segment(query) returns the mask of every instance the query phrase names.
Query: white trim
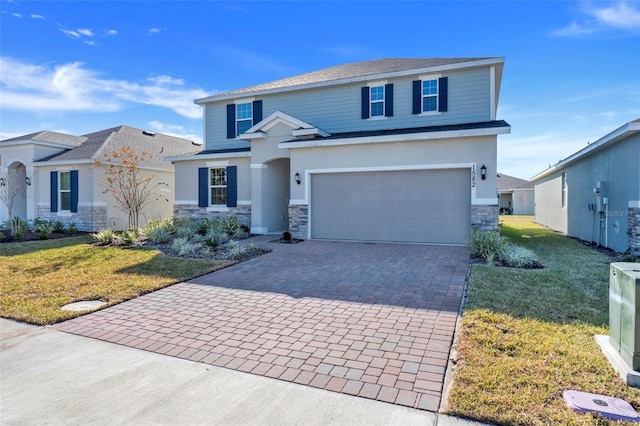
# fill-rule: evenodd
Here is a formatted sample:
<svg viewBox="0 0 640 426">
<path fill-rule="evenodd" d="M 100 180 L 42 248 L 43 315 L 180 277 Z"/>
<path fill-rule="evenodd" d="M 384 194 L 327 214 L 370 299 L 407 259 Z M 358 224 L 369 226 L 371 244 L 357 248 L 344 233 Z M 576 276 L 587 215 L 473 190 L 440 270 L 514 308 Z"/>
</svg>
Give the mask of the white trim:
<svg viewBox="0 0 640 426">
<path fill-rule="evenodd" d="M 268 169 L 268 164 L 252 163 L 251 165 L 250 163 L 250 168 L 253 169 Z"/>
<path fill-rule="evenodd" d="M 56 214 L 57 217 L 72 217 L 74 213 L 73 213 L 69 210 L 59 210 Z"/>
<path fill-rule="evenodd" d="M 206 211 L 209 212 L 229 212 L 229 207 L 228 207 L 221 205 L 214 205 L 206 207 Z"/>
<path fill-rule="evenodd" d="M 496 112 L 497 108 L 496 99 L 496 91 L 495 93 L 496 81 L 495 83 L 496 73 L 495 66 L 491 66 L 490 69 L 490 120 L 496 120 Z"/>
<path fill-rule="evenodd" d="M 234 99 L 234 105 L 241 104 L 251 103 L 255 101 L 255 97 L 246 97 L 244 98 Z"/>
<path fill-rule="evenodd" d="M 640 208 L 640 200 L 636 200 L 632 201 L 629 201 L 628 204 L 628 208 Z"/>
<path fill-rule="evenodd" d="M 370 87 L 385 86 L 387 83 L 388 85 L 388 80 L 384 79 L 385 80 L 379 80 L 371 81 L 367 82 L 367 85 L 370 89 Z"/>
<path fill-rule="evenodd" d="M 266 133 L 259 131 L 255 132 L 248 132 L 238 135 L 236 139 L 245 140 L 262 139 L 266 138 Z"/>
<path fill-rule="evenodd" d="M 441 72 L 440 74 L 421 74 L 418 78 L 421 82 L 424 80 L 436 80 L 442 77 L 442 76 Z"/>
<path fill-rule="evenodd" d="M 228 167 L 229 165 L 229 161 L 213 161 L 211 162 L 206 162 L 205 165 L 206 167 L 211 168 L 215 168 Z"/>
<path fill-rule="evenodd" d="M 237 206 L 243 205 L 244 206 L 250 206 L 252 205 L 252 201 L 250 200 L 239 200 L 236 202 Z"/>
<path fill-rule="evenodd" d="M 384 116 L 373 116 L 368 118 L 367 121 L 373 121 L 384 120 L 390 117 Z"/>
<path fill-rule="evenodd" d="M 23 140 L 18 140 L 10 142 L 3 142 L 1 146 L 2 148 L 7 147 L 25 145 L 35 145 L 51 147 L 56 148 L 60 148 L 66 150 L 73 149 L 79 147 L 79 145 L 70 145 L 58 143 L 42 141 L 38 141 L 31 139 L 21 139 Z"/>
<path fill-rule="evenodd" d="M 197 104 L 203 104 L 211 102 L 218 102 L 232 99 L 238 96 L 264 95 L 274 93 L 281 93 L 306 89 L 332 86 L 378 80 L 388 78 L 392 78 L 419 75 L 432 75 L 439 72 L 494 65 L 502 65 L 504 62 L 504 57 L 495 57 L 490 58 L 450 64 L 386 73 L 331 80 L 313 83 L 268 89 L 256 90 L 249 92 L 241 93 L 233 92 L 227 95 L 215 95 L 193 100 Z"/>
<path fill-rule="evenodd" d="M 83 159 L 81 160 L 63 160 L 57 161 L 35 162 L 32 165 L 32 167 L 37 167 L 58 166 L 64 166 L 68 167 L 70 166 L 77 165 L 94 164 L 94 161 L 89 159 Z M 166 170 L 165 168 L 161 170 Z"/>
<path fill-rule="evenodd" d="M 292 131 L 292 136 L 297 137 L 308 136 L 312 136 L 319 135 L 323 137 L 327 137 L 331 135 L 330 134 L 320 129 L 316 128 L 306 128 L 302 129 L 297 129 Z"/>
<path fill-rule="evenodd" d="M 165 157 L 164 160 L 174 162 L 200 160 L 214 159 L 231 158 L 237 158 L 250 157 L 252 152 L 248 151 L 246 152 L 222 153 L 218 153 L 195 155 L 182 156 L 170 157 Z"/>
<path fill-rule="evenodd" d="M 290 199 L 289 201 L 289 205 L 291 206 L 296 205 L 308 205 L 308 203 L 306 199 Z"/>
<path fill-rule="evenodd" d="M 247 133 L 251 133 L 259 131 L 267 131 L 278 124 L 284 124 L 295 130 L 298 129 L 315 129 L 315 126 L 298 119 L 290 115 L 280 111 L 276 111 L 264 119 L 247 130 Z"/>
<path fill-rule="evenodd" d="M 471 204 L 474 205 L 497 205 L 498 203 L 498 198 L 478 198 L 472 197 Z"/>
<path fill-rule="evenodd" d="M 196 205 L 196 207 L 199 203 L 198 200 L 175 200 L 173 204 L 176 205 Z"/>
<path fill-rule="evenodd" d="M 589 144 L 589 145 L 534 176 L 530 179 L 535 181 L 544 177 L 585 156 L 610 144 L 613 144 L 621 140 L 625 139 L 633 134 L 640 132 L 640 122 L 629 122 L 619 128 L 597 140 L 596 142 Z"/>
<path fill-rule="evenodd" d="M 278 148 L 304 148 L 315 147 L 381 143 L 396 142 L 403 142 L 419 140 L 425 140 L 485 136 L 492 136 L 502 134 L 510 134 L 511 128 L 509 125 L 504 127 L 498 127 L 478 129 L 462 130 L 455 130 L 435 132 L 409 133 L 393 135 L 360 137 L 352 138 L 344 138 L 324 140 L 314 140 L 278 143 Z"/>
<path fill-rule="evenodd" d="M 428 116 L 440 115 L 443 113 L 440 111 L 435 110 L 433 111 L 422 112 L 418 115 L 419 117 Z"/>
</svg>

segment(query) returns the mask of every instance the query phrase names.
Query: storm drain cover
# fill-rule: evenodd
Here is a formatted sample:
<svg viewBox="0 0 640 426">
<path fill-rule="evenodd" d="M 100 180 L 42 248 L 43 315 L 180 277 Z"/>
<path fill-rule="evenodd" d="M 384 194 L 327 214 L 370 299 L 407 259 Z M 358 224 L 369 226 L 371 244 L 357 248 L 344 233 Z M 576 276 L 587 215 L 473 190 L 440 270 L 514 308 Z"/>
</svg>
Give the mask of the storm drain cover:
<svg viewBox="0 0 640 426">
<path fill-rule="evenodd" d="M 563 397 L 568 407 L 577 412 L 582 413 L 592 412 L 599 414 L 604 417 L 615 420 L 621 420 L 640 423 L 640 416 L 636 410 L 628 403 L 622 399 L 584 392 L 572 390 L 563 391 Z"/>
<path fill-rule="evenodd" d="M 89 301 L 80 301 L 72 303 L 66 305 L 61 307 L 62 310 L 73 311 L 83 311 L 95 309 L 99 308 L 106 305 L 107 303 L 103 301 L 97 300 L 93 300 Z"/>
</svg>

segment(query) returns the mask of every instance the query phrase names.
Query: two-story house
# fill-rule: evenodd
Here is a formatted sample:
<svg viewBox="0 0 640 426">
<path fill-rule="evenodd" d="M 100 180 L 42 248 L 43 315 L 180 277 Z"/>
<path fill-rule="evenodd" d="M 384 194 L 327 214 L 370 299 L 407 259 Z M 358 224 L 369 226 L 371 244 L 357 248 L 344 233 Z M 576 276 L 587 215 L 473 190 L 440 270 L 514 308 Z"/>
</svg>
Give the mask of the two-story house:
<svg viewBox="0 0 640 426">
<path fill-rule="evenodd" d="M 510 132 L 510 125 L 496 117 L 504 58 L 382 59 L 346 64 L 250 87 L 218 94 L 194 101 L 203 107 L 205 149 L 194 155 L 166 158 L 175 163 L 176 191 L 174 215 L 209 217 L 235 215 L 255 233 L 273 233 L 288 230 L 297 238 L 316 239 L 466 244 L 473 228 L 496 228 L 498 221 L 498 204 L 496 188 L 497 135 Z"/>
</svg>

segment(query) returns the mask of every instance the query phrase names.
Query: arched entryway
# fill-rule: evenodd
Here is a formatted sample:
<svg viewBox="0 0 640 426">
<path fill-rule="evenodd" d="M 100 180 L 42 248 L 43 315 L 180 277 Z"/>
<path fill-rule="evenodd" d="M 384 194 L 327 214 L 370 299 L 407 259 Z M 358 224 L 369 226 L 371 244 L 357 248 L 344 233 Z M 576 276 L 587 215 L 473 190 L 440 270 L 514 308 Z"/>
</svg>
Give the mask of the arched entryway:
<svg viewBox="0 0 640 426">
<path fill-rule="evenodd" d="M 0 190 L 0 196 L 7 212 L 8 218 L 19 217 L 25 221 L 27 218 L 27 185 L 25 181 L 27 176 L 25 165 L 19 162 L 14 162 L 8 166 L 6 178 Z"/>
</svg>

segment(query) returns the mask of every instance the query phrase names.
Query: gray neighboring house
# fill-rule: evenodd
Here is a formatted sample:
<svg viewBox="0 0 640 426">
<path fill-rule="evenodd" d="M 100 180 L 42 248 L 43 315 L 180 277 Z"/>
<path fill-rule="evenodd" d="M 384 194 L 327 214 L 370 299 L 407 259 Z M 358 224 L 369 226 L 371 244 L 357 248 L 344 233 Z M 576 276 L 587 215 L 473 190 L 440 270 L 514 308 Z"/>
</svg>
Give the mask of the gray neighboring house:
<svg viewBox="0 0 640 426">
<path fill-rule="evenodd" d="M 529 215 L 534 215 L 534 183 L 526 180 L 500 173 L 497 174 L 497 186 L 498 190 L 500 214 Z"/>
<path fill-rule="evenodd" d="M 236 216 L 255 233 L 277 233 L 289 230 L 295 237 L 313 239 L 467 244 L 473 228 L 498 228 L 498 202 L 496 190 L 497 135 L 510 133 L 510 125 L 496 117 L 504 60 L 500 57 L 478 58 L 428 58 L 382 59 L 345 64 L 195 100 L 203 109 L 205 147 L 197 155 L 169 157 L 176 167 L 176 188 L 175 215 L 201 217 Z"/>
<path fill-rule="evenodd" d="M 95 159 L 103 159 L 102 155 L 126 146 L 151 153 L 152 157 L 140 165 L 141 176 L 154 175 L 154 181 L 166 184 L 158 188 L 163 197 L 146 208 L 141 219 L 141 227 L 150 220 L 171 217 L 173 213 L 174 189 L 174 172 L 172 164 L 163 160 L 164 156 L 181 155 L 199 151 L 201 147 L 188 140 L 125 126 L 119 126 L 79 136 L 43 131 L 0 141 L 0 197 L 12 201 L 12 215 L 25 219 L 38 218 L 66 223 L 74 222 L 80 231 L 95 231 L 103 228 L 124 229 L 128 227 L 128 216 L 115 207 L 115 201 L 110 194 L 105 194 L 100 182 L 104 169 L 93 167 Z M 9 210 L 6 202 L 0 202 L 0 221 L 9 220 Z"/>
<path fill-rule="evenodd" d="M 630 251 L 640 255 L 640 118 L 624 125 L 563 160 L 545 170 L 532 178 L 535 184 L 535 221 L 556 231 L 610 248 L 618 252 Z"/>
</svg>

